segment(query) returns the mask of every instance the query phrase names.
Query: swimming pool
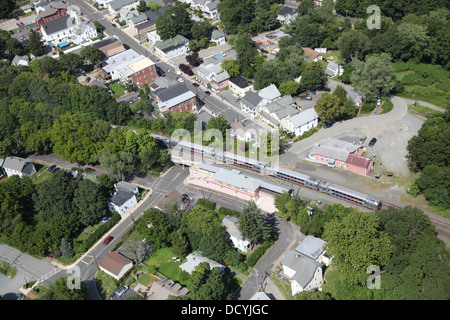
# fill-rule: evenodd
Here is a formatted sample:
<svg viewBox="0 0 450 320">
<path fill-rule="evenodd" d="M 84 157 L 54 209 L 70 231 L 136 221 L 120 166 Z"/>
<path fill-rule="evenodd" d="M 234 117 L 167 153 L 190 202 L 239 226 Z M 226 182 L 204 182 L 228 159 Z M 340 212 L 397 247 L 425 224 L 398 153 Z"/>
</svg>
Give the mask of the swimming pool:
<svg viewBox="0 0 450 320">
<path fill-rule="evenodd" d="M 215 58 L 219 60 L 223 58 L 222 55 L 219 54 L 219 55 L 214 56 L 214 58 Z"/>
</svg>

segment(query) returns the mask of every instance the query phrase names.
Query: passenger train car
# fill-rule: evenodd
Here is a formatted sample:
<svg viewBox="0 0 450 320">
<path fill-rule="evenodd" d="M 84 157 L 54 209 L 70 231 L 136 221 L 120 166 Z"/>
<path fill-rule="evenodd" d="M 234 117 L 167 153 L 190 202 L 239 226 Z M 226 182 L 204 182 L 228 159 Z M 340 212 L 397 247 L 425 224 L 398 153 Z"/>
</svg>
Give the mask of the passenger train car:
<svg viewBox="0 0 450 320">
<path fill-rule="evenodd" d="M 319 180 L 304 174 L 287 169 L 278 167 L 271 167 L 269 163 L 260 161 L 225 151 L 217 150 L 213 148 L 190 142 L 173 139 L 158 135 L 152 134 L 154 138 L 165 143 L 165 144 L 183 152 L 187 152 L 202 158 L 207 158 L 241 167 L 280 178 L 281 179 L 317 190 L 347 201 L 376 210 L 380 210 L 382 206 L 381 201 L 375 199 L 365 194 L 358 192 L 324 181 Z"/>
</svg>

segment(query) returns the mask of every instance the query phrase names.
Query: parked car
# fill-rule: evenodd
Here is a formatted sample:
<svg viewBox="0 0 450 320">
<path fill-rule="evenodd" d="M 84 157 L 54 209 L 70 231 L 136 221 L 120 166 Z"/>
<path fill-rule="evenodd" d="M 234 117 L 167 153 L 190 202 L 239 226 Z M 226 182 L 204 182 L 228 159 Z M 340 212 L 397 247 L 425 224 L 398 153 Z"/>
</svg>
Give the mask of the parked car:
<svg viewBox="0 0 450 320">
<path fill-rule="evenodd" d="M 199 84 L 195 82 L 191 84 L 195 87 L 199 87 Z"/>
<path fill-rule="evenodd" d="M 312 97 L 308 95 L 304 95 L 306 96 L 300 96 L 300 99 L 305 100 L 312 100 Z"/>
<path fill-rule="evenodd" d="M 381 174 L 376 174 L 374 177 L 377 179 L 379 179 L 381 176 Z"/>
<path fill-rule="evenodd" d="M 178 80 L 177 81 L 181 83 L 184 83 L 184 79 L 180 77 L 176 79 Z"/>
<path fill-rule="evenodd" d="M 182 75 L 182 72 L 180 71 L 176 71 L 177 76 L 178 75 Z"/>
<path fill-rule="evenodd" d="M 52 173 L 50 172 L 54 172 L 53 171 L 56 167 L 56 165 L 50 165 L 52 166 L 48 167 L 46 171 Z"/>
<path fill-rule="evenodd" d="M 164 77 L 165 77 L 166 74 L 165 73 L 163 70 L 158 70 L 158 72 L 159 76 Z"/>
<path fill-rule="evenodd" d="M 103 244 L 106 245 L 110 243 L 112 241 L 113 237 L 112 236 L 108 236 L 104 241 Z"/>
<path fill-rule="evenodd" d="M 322 91 L 326 92 L 330 92 L 332 90 L 329 88 L 322 88 Z"/>
<path fill-rule="evenodd" d="M 377 106 L 381 106 L 381 99 L 378 99 L 377 102 Z"/>
<path fill-rule="evenodd" d="M 368 145 L 371 147 L 373 147 L 377 141 L 377 140 L 375 137 L 371 139 Z"/>
<path fill-rule="evenodd" d="M 211 92 L 209 91 L 205 91 L 205 94 L 210 95 L 211 95 Z"/>
<path fill-rule="evenodd" d="M 120 288 L 117 292 L 117 294 L 119 297 L 123 295 L 128 289 L 128 286 L 124 285 L 124 286 Z"/>
<path fill-rule="evenodd" d="M 54 251 L 51 251 L 48 255 L 49 258 L 53 258 L 54 254 Z"/>
<path fill-rule="evenodd" d="M 17 293 L 16 295 L 16 299 L 19 300 L 25 300 L 26 298 L 26 296 L 22 293 Z"/>
<path fill-rule="evenodd" d="M 252 37 L 254 37 L 258 36 L 258 33 L 254 32 L 256 33 L 252 33 L 251 36 Z"/>
<path fill-rule="evenodd" d="M 60 170 L 60 168 L 59 167 L 55 167 L 57 168 L 53 169 L 51 173 L 54 173 Z"/>
<path fill-rule="evenodd" d="M 391 172 L 387 172 L 387 176 L 390 177 L 394 176 L 393 175 L 393 173 Z"/>
<path fill-rule="evenodd" d="M 90 82 L 91 78 L 90 77 L 86 77 L 85 81 L 86 83 Z"/>
<path fill-rule="evenodd" d="M 109 221 L 109 218 L 105 217 L 100 221 L 103 223 L 105 223 Z"/>
</svg>

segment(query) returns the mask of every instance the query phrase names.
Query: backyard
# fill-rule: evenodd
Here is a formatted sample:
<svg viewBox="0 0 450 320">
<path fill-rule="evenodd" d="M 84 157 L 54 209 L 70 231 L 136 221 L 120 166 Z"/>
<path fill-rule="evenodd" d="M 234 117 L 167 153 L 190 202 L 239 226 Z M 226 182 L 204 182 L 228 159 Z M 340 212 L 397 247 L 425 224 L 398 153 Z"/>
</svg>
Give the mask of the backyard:
<svg viewBox="0 0 450 320">
<path fill-rule="evenodd" d="M 117 99 L 118 98 L 122 96 L 126 90 L 125 86 L 118 82 L 109 85 L 109 90 L 110 88 L 113 92 L 113 98 Z"/>
</svg>

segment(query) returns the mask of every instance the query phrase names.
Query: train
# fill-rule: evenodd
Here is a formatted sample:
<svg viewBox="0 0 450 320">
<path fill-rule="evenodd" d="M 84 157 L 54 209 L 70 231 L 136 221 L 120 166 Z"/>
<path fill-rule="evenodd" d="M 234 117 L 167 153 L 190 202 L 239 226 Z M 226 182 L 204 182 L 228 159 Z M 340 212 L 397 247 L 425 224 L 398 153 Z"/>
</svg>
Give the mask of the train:
<svg viewBox="0 0 450 320">
<path fill-rule="evenodd" d="M 270 163 L 246 157 L 230 152 L 220 150 L 192 142 L 174 139 L 155 134 L 151 134 L 155 139 L 162 142 L 171 147 L 182 152 L 187 152 L 196 156 L 202 159 L 209 159 L 236 166 L 264 174 L 270 175 L 280 179 L 284 180 L 325 193 L 340 199 L 351 202 L 355 204 L 375 210 L 380 210 L 382 206 L 382 202 L 366 194 L 355 191 L 326 181 L 320 180 L 304 174 L 280 167 L 272 167 Z"/>
</svg>

